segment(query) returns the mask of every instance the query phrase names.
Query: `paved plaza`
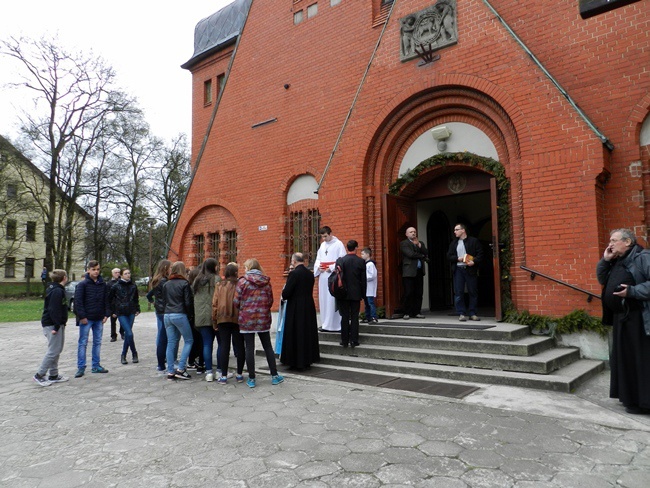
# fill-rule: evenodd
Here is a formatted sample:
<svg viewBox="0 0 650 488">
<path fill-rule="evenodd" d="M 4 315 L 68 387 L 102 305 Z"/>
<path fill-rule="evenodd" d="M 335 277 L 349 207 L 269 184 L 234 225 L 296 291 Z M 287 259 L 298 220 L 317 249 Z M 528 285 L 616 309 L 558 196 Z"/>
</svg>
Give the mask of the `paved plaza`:
<svg viewBox="0 0 650 488">
<path fill-rule="evenodd" d="M 106 326 L 101 363 L 111 371 L 107 374 L 88 374 L 75 380 L 77 329 L 71 319 L 60 366 L 70 381 L 42 388 L 31 379 L 46 350 L 39 322 L 0 324 L 0 407 L 0 487 L 270 487 L 535 487 L 650 487 L 650 416 L 628 416 L 616 400 L 607 399 L 608 373 L 594 378 L 573 395 L 485 385 L 461 400 L 288 374 L 283 384 L 272 387 L 269 375 L 259 374 L 256 389 L 234 383 L 223 386 L 194 375 L 191 381 L 170 381 L 155 371 L 155 314 L 146 312 L 137 317 L 134 330 L 141 363 L 120 365 L 122 341 L 111 343 Z M 266 366 L 264 357 L 257 357 L 258 370 Z"/>
</svg>

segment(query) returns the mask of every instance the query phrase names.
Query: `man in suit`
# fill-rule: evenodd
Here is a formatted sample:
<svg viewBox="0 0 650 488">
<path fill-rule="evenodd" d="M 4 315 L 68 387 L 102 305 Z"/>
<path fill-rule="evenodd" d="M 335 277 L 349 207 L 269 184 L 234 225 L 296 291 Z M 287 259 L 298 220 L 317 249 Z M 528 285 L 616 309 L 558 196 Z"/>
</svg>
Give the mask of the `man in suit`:
<svg viewBox="0 0 650 488">
<path fill-rule="evenodd" d="M 409 227 L 406 231 L 406 239 L 400 243 L 400 249 L 402 257 L 402 276 L 404 293 L 402 302 L 403 318 L 405 321 L 412 317 L 417 318 L 425 318 L 421 313 L 421 309 L 423 292 L 423 280 L 425 273 L 425 263 L 429 261 L 428 255 L 428 251 L 424 243 L 418 240 L 417 231 L 414 227 Z"/>
<path fill-rule="evenodd" d="M 283 337 L 280 360 L 284 364 L 299 371 L 309 368 L 312 363 L 320 361 L 317 318 L 315 305 L 313 297 L 313 291 L 315 280 L 313 273 L 305 267 L 305 260 L 302 253 L 294 253 L 291 259 L 291 266 L 293 270 L 289 273 L 286 284 L 282 292 L 282 298 L 287 301 Z"/>
<path fill-rule="evenodd" d="M 348 343 L 353 348 L 359 345 L 359 321 L 360 303 L 365 297 L 367 283 L 366 278 L 366 263 L 362 258 L 356 255 L 358 244 L 356 240 L 350 240 L 347 244 L 347 254 L 343 257 L 338 259 L 337 263 L 341 268 L 346 291 L 346 298 L 342 300 L 337 300 L 338 307 L 341 317 L 341 340 L 340 344 L 344 347 L 348 347 Z"/>
<path fill-rule="evenodd" d="M 481 320 L 477 315 L 478 289 L 478 264 L 483 260 L 483 253 L 482 246 L 478 239 L 467 235 L 466 225 L 458 223 L 454 227 L 454 238 L 449 247 L 447 256 L 452 265 L 452 271 L 454 290 L 454 299 L 456 311 L 459 316 L 459 320 L 463 322 L 467 320 L 468 316 L 465 301 L 464 291 L 467 287 L 469 298 L 469 319 L 473 321 Z"/>
</svg>

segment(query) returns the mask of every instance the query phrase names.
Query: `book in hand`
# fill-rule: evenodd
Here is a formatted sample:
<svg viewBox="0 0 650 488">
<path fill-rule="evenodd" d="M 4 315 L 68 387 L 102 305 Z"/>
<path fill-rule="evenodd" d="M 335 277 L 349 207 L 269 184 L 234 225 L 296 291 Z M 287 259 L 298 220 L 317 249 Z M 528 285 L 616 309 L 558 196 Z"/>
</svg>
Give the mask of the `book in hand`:
<svg viewBox="0 0 650 488">
<path fill-rule="evenodd" d="M 469 254 L 465 254 L 465 255 L 462 262 L 467 264 L 474 261 L 474 257 L 473 256 Z"/>
</svg>

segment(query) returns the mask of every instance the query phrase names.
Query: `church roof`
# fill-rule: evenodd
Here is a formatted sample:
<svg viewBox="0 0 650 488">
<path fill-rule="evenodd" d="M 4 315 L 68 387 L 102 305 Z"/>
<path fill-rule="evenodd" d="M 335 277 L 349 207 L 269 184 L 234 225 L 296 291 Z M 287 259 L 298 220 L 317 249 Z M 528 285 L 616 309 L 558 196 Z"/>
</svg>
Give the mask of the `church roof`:
<svg viewBox="0 0 650 488">
<path fill-rule="evenodd" d="M 196 24 L 194 35 L 194 52 L 191 58 L 181 66 L 186 69 L 189 68 L 194 64 L 202 59 L 210 53 L 223 47 L 234 41 L 240 33 L 245 21 L 252 0 L 234 0 L 232 3 L 224 7 L 215 13 L 203 19 Z"/>
</svg>

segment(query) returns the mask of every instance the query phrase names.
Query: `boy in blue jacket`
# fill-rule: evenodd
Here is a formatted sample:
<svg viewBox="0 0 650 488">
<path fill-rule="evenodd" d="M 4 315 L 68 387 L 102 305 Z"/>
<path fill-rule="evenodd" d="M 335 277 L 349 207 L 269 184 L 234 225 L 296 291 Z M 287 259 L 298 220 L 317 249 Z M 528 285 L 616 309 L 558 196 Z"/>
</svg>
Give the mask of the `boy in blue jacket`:
<svg viewBox="0 0 650 488">
<path fill-rule="evenodd" d="M 58 361 L 64 345 L 65 333 L 65 327 L 68 317 L 68 310 L 64 287 L 67 281 L 66 271 L 59 269 L 54 269 L 50 275 L 52 281 L 46 289 L 43 312 L 41 321 L 43 333 L 47 339 L 48 349 L 39 369 L 32 379 L 41 386 L 49 386 L 53 383 L 68 381 L 69 378 L 58 374 Z"/>
<path fill-rule="evenodd" d="M 108 304 L 108 288 L 100 275 L 100 266 L 97 260 L 90 260 L 87 265 L 87 272 L 84 278 L 77 286 L 75 290 L 75 312 L 77 316 L 79 329 L 78 353 L 77 364 L 78 368 L 75 378 L 84 377 L 86 366 L 86 353 L 89 335 L 91 328 L 93 333 L 92 356 L 92 373 L 108 373 L 108 370 L 100 366 L 100 353 L 103 330 L 103 325 L 110 315 Z"/>
</svg>

